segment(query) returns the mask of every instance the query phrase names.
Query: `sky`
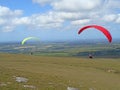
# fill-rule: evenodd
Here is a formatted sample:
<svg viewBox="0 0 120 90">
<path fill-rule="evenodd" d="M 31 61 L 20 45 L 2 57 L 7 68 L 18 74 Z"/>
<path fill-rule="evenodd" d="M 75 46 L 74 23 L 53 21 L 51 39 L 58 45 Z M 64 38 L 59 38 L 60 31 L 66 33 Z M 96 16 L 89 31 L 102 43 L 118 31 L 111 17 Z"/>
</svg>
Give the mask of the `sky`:
<svg viewBox="0 0 120 90">
<path fill-rule="evenodd" d="M 0 42 L 5 42 L 12 41 L 10 42 L 18 41 L 22 41 L 24 38 L 29 37 L 36 37 L 40 38 L 41 41 L 59 41 L 80 40 L 99 39 L 103 39 L 107 41 L 106 37 L 99 31 L 94 29 L 90 29 L 85 31 L 79 35 L 78 34 L 79 29 L 86 25 L 99 25 L 104 27 L 109 30 L 113 38 L 113 42 L 116 39 L 120 39 L 120 0 L 0 0 Z"/>
</svg>

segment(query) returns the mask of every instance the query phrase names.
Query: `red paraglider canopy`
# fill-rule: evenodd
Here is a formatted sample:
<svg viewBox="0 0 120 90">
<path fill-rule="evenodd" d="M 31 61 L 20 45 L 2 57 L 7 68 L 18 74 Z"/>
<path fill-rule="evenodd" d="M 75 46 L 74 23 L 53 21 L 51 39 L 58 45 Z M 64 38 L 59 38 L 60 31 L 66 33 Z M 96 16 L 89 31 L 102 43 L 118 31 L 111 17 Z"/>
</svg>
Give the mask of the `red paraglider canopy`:
<svg viewBox="0 0 120 90">
<path fill-rule="evenodd" d="M 112 37 L 109 31 L 105 28 L 101 26 L 95 25 L 87 25 L 89 26 L 85 26 L 80 29 L 78 33 L 79 34 L 83 31 L 89 28 L 94 28 L 102 32 L 107 38 L 109 42 L 112 42 Z"/>
</svg>

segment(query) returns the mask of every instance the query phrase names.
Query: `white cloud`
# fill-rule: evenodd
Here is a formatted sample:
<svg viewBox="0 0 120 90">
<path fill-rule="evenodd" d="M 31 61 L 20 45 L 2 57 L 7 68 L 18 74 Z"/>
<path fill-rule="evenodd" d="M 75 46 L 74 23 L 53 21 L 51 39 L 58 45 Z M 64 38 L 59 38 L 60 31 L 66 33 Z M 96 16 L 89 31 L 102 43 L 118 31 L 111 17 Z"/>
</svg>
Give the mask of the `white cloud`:
<svg viewBox="0 0 120 90">
<path fill-rule="evenodd" d="M 73 24 L 71 25 L 76 24 L 83 24 L 88 22 L 90 22 L 86 20 L 90 20 L 93 21 L 91 20 L 98 21 L 94 19 L 99 19 L 100 21 L 101 15 L 102 17 L 104 12 L 101 10 L 106 6 L 104 5 L 109 3 L 107 1 L 109 0 L 44 0 L 46 1 L 42 0 L 32 0 L 35 2 L 40 4 L 41 6 L 44 2 L 44 4 L 48 4 L 48 2 L 50 6 L 51 5 L 53 9 L 52 11 L 48 11 L 47 14 L 47 15 L 52 16 L 52 17 L 54 20 L 56 16 L 58 18 L 62 20 L 63 20 L 63 22 L 69 21 L 69 23 Z M 45 17 L 47 18 L 46 15 Z"/>
<path fill-rule="evenodd" d="M 23 25 L 30 29 L 42 29 L 40 28 L 45 29 L 47 29 L 61 27 L 62 26 L 62 22 L 64 22 L 64 20 L 54 15 L 54 16 L 50 13 L 46 14 L 35 14 L 31 16 L 27 17 L 13 18 L 15 19 L 11 20 L 11 24 L 12 23 L 16 26 Z"/>
<path fill-rule="evenodd" d="M 12 17 L 23 15 L 22 14 L 22 10 L 13 10 L 13 11 L 6 7 L 0 6 L 0 17 L 5 17 L 5 18 L 13 16 Z"/>
<path fill-rule="evenodd" d="M 14 31 L 12 30 L 16 27 L 13 25 L 7 25 L 3 27 L 2 28 L 3 32 L 9 32 Z"/>
<path fill-rule="evenodd" d="M 83 13 L 79 13 L 67 12 L 60 12 L 52 11 L 54 12 L 49 12 L 49 13 L 51 16 L 59 18 L 65 20 L 75 20 L 81 18 L 86 17 Z"/>
<path fill-rule="evenodd" d="M 63 20 L 56 16 L 51 16 L 53 15 L 49 13 L 47 14 L 43 14 L 33 15 L 30 17 L 29 18 L 31 21 L 31 25 L 34 27 L 41 28 L 39 27 L 46 28 L 53 28 L 61 26 L 61 23 L 64 22 Z"/>
<path fill-rule="evenodd" d="M 120 14 L 107 14 L 109 15 L 104 15 L 102 19 L 103 20 L 106 22 L 107 22 L 120 23 Z"/>
<path fill-rule="evenodd" d="M 115 8 L 120 8 L 120 0 L 109 0 L 108 7 L 112 9 Z"/>
<path fill-rule="evenodd" d="M 109 0 L 109 3 L 103 2 L 108 0 L 33 0 L 33 2 L 38 3 L 41 5 L 43 5 L 47 4 L 51 5 L 53 9 L 51 11 L 47 11 L 46 13 L 39 14 L 34 14 L 30 16 L 25 16 L 27 17 L 22 16 L 23 14 L 22 10 L 11 10 L 10 8 L 6 7 L 0 6 L 0 22 L 1 30 L 3 30 L 7 32 L 9 31 L 13 31 L 17 26 L 24 26 L 28 28 L 29 29 L 51 29 L 55 28 L 56 29 L 64 26 L 65 28 L 68 26 L 64 25 L 62 24 L 64 24 L 67 22 L 68 22 L 67 24 L 71 29 L 72 25 L 74 26 L 79 25 L 83 25 L 87 24 L 91 22 L 92 23 L 98 23 L 100 22 L 105 23 L 112 22 L 116 23 L 120 23 L 120 16 L 117 12 L 117 14 L 113 13 L 111 8 L 110 7 L 110 6 L 115 7 L 115 5 L 120 1 L 116 0 L 117 2 L 116 4 L 113 0 Z M 104 7 L 103 3 L 107 4 L 107 7 L 102 11 L 99 10 L 102 4 L 103 7 Z M 110 3 L 114 2 L 113 5 Z"/>
<path fill-rule="evenodd" d="M 118 15 L 112 14 L 111 15 L 107 15 L 103 16 L 103 20 L 108 22 L 112 22 L 116 20 L 117 16 Z"/>
<path fill-rule="evenodd" d="M 80 20 L 72 21 L 71 24 L 74 25 L 80 25 L 83 24 L 81 25 L 89 23 L 91 20 L 89 19 L 82 19 L 84 20 Z"/>
<path fill-rule="evenodd" d="M 54 10 L 61 11 L 73 12 L 86 11 L 90 11 L 97 10 L 104 7 L 104 3 L 105 5 L 108 0 L 31 0 L 35 3 L 39 3 L 37 4 L 43 5 L 48 4 L 52 6 Z"/>
<path fill-rule="evenodd" d="M 30 25 L 28 26 L 36 27 L 36 29 L 42 28 L 47 29 L 45 28 L 49 29 L 47 28 L 51 29 L 49 28 L 55 28 L 62 27 L 63 23 L 66 23 L 64 22 L 68 21 L 73 24 L 84 24 L 89 22 L 91 20 L 85 18 L 87 18 L 90 16 L 80 13 L 74 13 L 64 12 L 60 12 L 50 11 L 52 12 L 48 12 L 47 14 L 37 14 L 33 15 L 30 17 L 28 17 L 30 21 Z"/>
<path fill-rule="evenodd" d="M 55 1 L 60 1 L 58 0 L 31 0 L 35 3 L 37 3 L 41 5 L 49 4 Z"/>
<path fill-rule="evenodd" d="M 20 18 L 15 18 L 12 20 L 12 24 L 13 23 L 16 25 L 29 25 L 31 23 L 31 19 L 30 21 L 29 17 L 22 17 Z"/>
<path fill-rule="evenodd" d="M 116 19 L 116 23 L 120 23 L 120 14 L 118 14 L 118 18 Z"/>
<path fill-rule="evenodd" d="M 116 21 L 116 23 L 120 23 L 120 16 Z"/>
<path fill-rule="evenodd" d="M 6 24 L 5 23 L 6 21 L 4 19 L 0 18 L 0 25 Z"/>
<path fill-rule="evenodd" d="M 57 2 L 53 2 L 52 5 L 55 10 L 66 11 L 76 11 L 74 12 L 79 11 L 77 12 L 82 11 L 86 11 L 87 9 L 87 11 L 96 9 L 97 8 L 101 7 L 101 6 L 104 2 L 106 0 L 61 0 Z"/>
<path fill-rule="evenodd" d="M 61 18 L 57 15 L 53 15 L 56 13 L 47 12 L 49 13 L 39 14 L 34 14 L 30 16 L 22 17 L 22 11 L 20 10 L 12 10 L 6 7 L 0 6 L 0 22 L 1 30 L 5 32 L 9 32 L 14 30 L 17 26 L 22 26 L 20 25 L 28 27 L 30 29 L 35 28 L 33 29 L 38 29 L 42 28 L 47 29 L 61 27 L 63 22 L 64 22 L 64 19 Z"/>
<path fill-rule="evenodd" d="M 10 10 L 8 7 L 0 6 L 0 22 L 1 30 L 5 31 L 3 32 L 8 32 L 13 30 L 16 26 L 15 27 L 15 22 L 11 22 L 16 18 L 19 18 L 22 14 L 22 10 Z"/>
<path fill-rule="evenodd" d="M 56 17 L 61 19 L 65 21 L 69 21 L 71 23 L 75 23 L 79 21 L 79 20 L 81 21 L 85 19 L 89 19 L 95 23 L 97 21 L 98 23 L 98 20 L 102 22 L 101 20 L 104 19 L 104 21 L 113 21 L 111 20 L 115 21 L 113 16 L 107 16 L 107 15 L 111 14 L 111 15 L 115 13 L 112 13 L 113 8 L 112 10 L 111 8 L 116 6 L 119 1 L 120 0 L 32 0 L 35 2 L 41 4 L 39 5 L 45 4 L 43 5 L 48 4 L 52 6 L 52 10 L 47 12 L 48 15 L 49 13 L 51 17 L 52 15 L 54 19 Z M 112 3 L 113 1 L 113 5 Z M 105 15 L 106 14 L 106 17 Z"/>
</svg>

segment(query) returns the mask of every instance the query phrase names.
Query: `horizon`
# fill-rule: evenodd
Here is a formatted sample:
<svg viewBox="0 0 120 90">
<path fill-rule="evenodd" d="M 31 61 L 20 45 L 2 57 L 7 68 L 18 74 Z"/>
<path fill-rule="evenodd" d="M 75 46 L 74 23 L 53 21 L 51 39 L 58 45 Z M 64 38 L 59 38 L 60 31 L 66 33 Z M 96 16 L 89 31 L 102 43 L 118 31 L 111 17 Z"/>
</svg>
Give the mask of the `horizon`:
<svg viewBox="0 0 120 90">
<path fill-rule="evenodd" d="M 37 43 L 35 44 L 40 43 L 94 43 L 92 44 L 97 43 L 102 43 L 111 44 L 114 43 L 112 44 L 116 43 L 120 43 L 120 39 L 115 39 L 110 43 L 109 43 L 107 39 L 80 39 L 78 40 L 44 40 L 46 41 L 43 40 L 39 41 L 29 40 L 26 42 L 27 44 L 32 43 L 30 44 L 34 43 L 32 44 Z M 0 42 L 0 44 L 5 43 L 20 43 L 21 45 L 22 40 L 18 40 L 20 41 L 8 41 Z"/>
</svg>

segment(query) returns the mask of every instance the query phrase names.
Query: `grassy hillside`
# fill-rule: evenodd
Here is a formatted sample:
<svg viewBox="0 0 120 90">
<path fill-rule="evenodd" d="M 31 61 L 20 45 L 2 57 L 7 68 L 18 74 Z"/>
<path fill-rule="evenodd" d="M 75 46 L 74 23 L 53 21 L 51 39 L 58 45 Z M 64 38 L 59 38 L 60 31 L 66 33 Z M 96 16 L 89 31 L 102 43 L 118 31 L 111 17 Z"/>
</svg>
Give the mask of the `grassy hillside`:
<svg viewBox="0 0 120 90">
<path fill-rule="evenodd" d="M 13 54 L 0 54 L 0 90 L 46 90 L 67 90 L 67 86 L 79 88 L 81 90 L 119 90 L 120 88 L 120 59 L 112 59 L 106 58 L 108 59 L 100 58 L 95 59 L 97 58 L 92 59 L 84 58 L 55 57 L 34 56 L 31 55 Z M 19 77 L 24 77 L 28 79 L 28 82 L 21 82 L 23 83 L 16 82 L 14 77 Z M 34 86 L 34 88 L 26 87 L 25 89 L 24 85 L 30 85 Z"/>
</svg>

